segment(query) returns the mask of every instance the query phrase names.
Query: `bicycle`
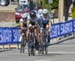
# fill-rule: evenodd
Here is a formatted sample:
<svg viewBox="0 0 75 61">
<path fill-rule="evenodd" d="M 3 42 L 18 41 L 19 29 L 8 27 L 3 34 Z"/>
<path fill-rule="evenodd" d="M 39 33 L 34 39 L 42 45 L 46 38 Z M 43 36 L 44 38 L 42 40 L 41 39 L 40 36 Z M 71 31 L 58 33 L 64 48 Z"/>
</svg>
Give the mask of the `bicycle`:
<svg viewBox="0 0 75 61">
<path fill-rule="evenodd" d="M 44 28 L 43 32 L 44 36 L 44 40 L 43 38 L 44 44 L 44 49 L 46 56 L 48 53 L 48 30 Z"/>
<path fill-rule="evenodd" d="M 31 55 L 35 56 L 35 41 L 34 32 L 34 28 L 32 27 L 30 27 L 30 35 L 28 45 L 28 55 L 30 56 Z"/>
<path fill-rule="evenodd" d="M 48 33 L 47 29 L 43 28 L 41 30 L 42 34 L 43 33 L 42 37 L 42 41 L 39 42 L 39 54 L 44 54 L 44 51 L 47 56 L 48 51 Z"/>
<path fill-rule="evenodd" d="M 39 49 L 38 54 L 44 54 L 44 49 L 43 38 L 43 34 L 42 37 L 41 35 L 42 39 L 40 39 L 39 44 Z M 43 28 L 42 29 L 41 27 L 40 32 L 43 32 Z"/>
<path fill-rule="evenodd" d="M 24 53 L 25 48 L 26 44 L 26 39 L 27 41 L 26 36 L 26 32 L 27 28 L 25 31 L 25 32 L 22 33 L 21 44 L 20 53 Z"/>
</svg>

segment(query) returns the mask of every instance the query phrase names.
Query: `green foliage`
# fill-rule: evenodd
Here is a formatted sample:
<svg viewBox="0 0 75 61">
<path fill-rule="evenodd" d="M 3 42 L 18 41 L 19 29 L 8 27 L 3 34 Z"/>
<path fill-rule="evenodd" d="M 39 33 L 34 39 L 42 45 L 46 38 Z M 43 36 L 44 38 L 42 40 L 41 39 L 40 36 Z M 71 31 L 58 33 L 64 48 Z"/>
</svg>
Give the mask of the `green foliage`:
<svg viewBox="0 0 75 61">
<path fill-rule="evenodd" d="M 49 11 L 50 13 L 51 9 L 51 6 L 48 2 L 48 0 L 43 0 L 43 8 L 47 8 Z"/>
<path fill-rule="evenodd" d="M 59 0 L 53 0 L 53 4 L 52 2 L 51 7 L 53 9 L 58 9 L 58 6 Z"/>
<path fill-rule="evenodd" d="M 72 18 L 74 18 L 75 20 L 75 7 L 72 7 L 71 10 L 72 14 Z"/>
<path fill-rule="evenodd" d="M 49 4 L 48 1 L 49 0 L 43 0 L 44 2 L 43 7 L 49 9 L 47 10 L 51 11 L 51 9 L 58 9 L 58 6 L 59 0 L 53 0 L 53 3 Z"/>
<path fill-rule="evenodd" d="M 45 9 L 46 7 L 49 11 L 50 13 L 51 9 L 51 5 L 50 4 L 45 4 L 44 7 Z"/>
</svg>

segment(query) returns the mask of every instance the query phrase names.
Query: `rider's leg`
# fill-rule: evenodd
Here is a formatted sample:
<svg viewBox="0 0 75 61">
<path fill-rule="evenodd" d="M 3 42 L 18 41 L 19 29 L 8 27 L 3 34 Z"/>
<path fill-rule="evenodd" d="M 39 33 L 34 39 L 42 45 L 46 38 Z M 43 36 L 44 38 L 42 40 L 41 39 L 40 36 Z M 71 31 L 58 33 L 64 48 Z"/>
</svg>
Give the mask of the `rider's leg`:
<svg viewBox="0 0 75 61">
<path fill-rule="evenodd" d="M 50 43 L 50 32 L 49 23 L 48 25 L 47 23 L 46 28 L 48 31 L 48 43 Z"/>
<path fill-rule="evenodd" d="M 26 33 L 27 43 L 29 39 L 29 28 Z"/>
<path fill-rule="evenodd" d="M 35 43 L 35 47 L 38 51 L 39 44 L 37 38 L 38 34 L 36 33 L 38 32 L 36 28 L 35 27 L 34 31 Z"/>
<path fill-rule="evenodd" d="M 42 44 L 43 40 L 43 33 L 40 29 L 40 41 Z"/>
<path fill-rule="evenodd" d="M 31 46 L 30 45 L 30 31 L 31 33 L 30 29 L 28 29 L 27 34 L 27 40 L 28 44 L 28 48 L 29 50 Z"/>
<path fill-rule="evenodd" d="M 37 29 L 35 27 L 34 32 L 34 36 L 36 40 L 37 38 Z"/>
</svg>

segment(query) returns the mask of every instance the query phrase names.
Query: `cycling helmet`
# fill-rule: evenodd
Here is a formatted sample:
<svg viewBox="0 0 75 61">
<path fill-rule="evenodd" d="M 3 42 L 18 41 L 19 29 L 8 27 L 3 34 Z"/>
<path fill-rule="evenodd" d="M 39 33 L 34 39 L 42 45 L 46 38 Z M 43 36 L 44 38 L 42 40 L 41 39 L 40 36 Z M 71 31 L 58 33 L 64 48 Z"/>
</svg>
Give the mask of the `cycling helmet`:
<svg viewBox="0 0 75 61">
<path fill-rule="evenodd" d="M 43 14 L 48 14 L 48 10 L 47 9 L 43 9 Z"/>
<path fill-rule="evenodd" d="M 42 14 L 44 12 L 42 11 L 44 10 L 40 9 L 38 10 L 38 14 Z"/>
<path fill-rule="evenodd" d="M 25 12 L 23 15 L 22 13 L 22 18 L 27 18 L 27 14 Z"/>
<path fill-rule="evenodd" d="M 36 17 L 36 13 L 33 11 L 30 12 L 30 17 L 33 18 L 31 17 Z"/>
</svg>

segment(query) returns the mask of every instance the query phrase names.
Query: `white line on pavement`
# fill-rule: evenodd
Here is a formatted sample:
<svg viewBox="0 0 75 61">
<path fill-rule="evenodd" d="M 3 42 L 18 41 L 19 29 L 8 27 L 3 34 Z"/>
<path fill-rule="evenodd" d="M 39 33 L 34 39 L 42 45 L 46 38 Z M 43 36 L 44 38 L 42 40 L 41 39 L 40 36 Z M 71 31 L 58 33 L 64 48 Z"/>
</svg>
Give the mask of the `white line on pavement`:
<svg viewBox="0 0 75 61">
<path fill-rule="evenodd" d="M 75 45 L 52 45 L 54 46 L 49 46 L 52 47 L 75 47 Z"/>
<path fill-rule="evenodd" d="M 51 53 L 56 54 L 54 53 L 61 54 L 75 54 L 75 52 L 73 51 L 68 52 L 64 51 L 53 51 L 55 52 L 51 51 L 48 51 L 48 53 Z M 26 48 L 25 52 L 27 53 L 28 51 Z M 36 55 L 38 52 L 39 51 L 35 51 Z"/>
<path fill-rule="evenodd" d="M 75 54 L 75 52 L 68 52 L 62 51 L 50 52 L 50 51 L 47 53 L 51 54 L 49 53 L 53 54 L 51 53 L 56 54 Z"/>
<path fill-rule="evenodd" d="M 37 61 L 52 61 L 52 59 L 41 59 L 39 60 L 34 60 Z"/>
</svg>

